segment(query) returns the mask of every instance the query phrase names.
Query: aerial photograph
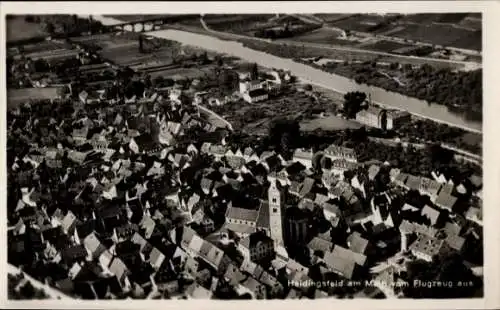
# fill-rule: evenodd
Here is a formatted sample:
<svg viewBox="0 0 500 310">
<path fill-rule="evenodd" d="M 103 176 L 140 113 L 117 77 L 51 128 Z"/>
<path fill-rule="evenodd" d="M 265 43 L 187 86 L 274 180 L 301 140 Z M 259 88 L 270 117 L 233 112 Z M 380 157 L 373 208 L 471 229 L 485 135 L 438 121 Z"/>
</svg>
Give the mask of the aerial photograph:
<svg viewBox="0 0 500 310">
<path fill-rule="evenodd" d="M 9 300 L 128 300 L 207 299 L 225 300 L 252 299 L 414 299 L 483 298 L 483 133 L 482 12 L 436 13 L 201 14 L 197 14 L 125 15 L 6 15 L 6 171 L 7 287 Z"/>
</svg>

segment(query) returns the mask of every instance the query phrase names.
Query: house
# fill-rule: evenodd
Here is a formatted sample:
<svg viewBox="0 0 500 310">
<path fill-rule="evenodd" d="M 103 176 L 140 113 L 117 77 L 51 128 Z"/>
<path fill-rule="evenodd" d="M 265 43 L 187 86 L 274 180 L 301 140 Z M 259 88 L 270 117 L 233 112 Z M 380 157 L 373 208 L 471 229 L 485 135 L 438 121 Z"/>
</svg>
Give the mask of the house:
<svg viewBox="0 0 500 310">
<path fill-rule="evenodd" d="M 405 183 L 404 183 L 403 187 L 408 190 L 414 190 L 419 191 L 421 182 L 421 178 L 416 176 L 410 175 L 408 175 L 408 176 Z"/>
<path fill-rule="evenodd" d="M 322 205 L 323 211 L 324 216 L 326 220 L 330 221 L 334 221 L 341 218 L 342 214 L 340 209 L 335 203 L 331 202 L 327 202 Z"/>
<path fill-rule="evenodd" d="M 366 256 L 364 255 L 345 248 L 338 245 L 335 245 L 332 251 L 325 253 L 324 260 L 329 269 L 345 278 L 350 280 L 355 277 L 358 270 L 365 265 L 366 260 Z"/>
<path fill-rule="evenodd" d="M 352 233 L 347 237 L 347 244 L 350 250 L 356 253 L 358 253 L 366 255 L 366 254 L 369 250 L 370 244 L 369 246 L 369 242 L 367 239 L 363 238 L 359 232 L 356 231 Z"/>
<path fill-rule="evenodd" d="M 114 275 L 118 280 L 121 286 L 126 290 L 131 286 L 129 278 L 128 278 L 131 273 L 131 272 L 125 264 L 120 258 L 116 257 L 114 258 L 113 258 L 109 266 L 109 269 L 110 273 Z"/>
<path fill-rule="evenodd" d="M 465 217 L 468 220 L 476 223 L 481 226 L 483 226 L 482 209 L 483 208 L 479 207 L 470 206 L 466 212 Z"/>
<path fill-rule="evenodd" d="M 166 257 L 158 248 L 154 247 L 153 247 L 151 251 L 148 256 L 149 256 L 146 261 L 150 264 L 153 269 L 158 270 L 162 265 L 166 258 Z"/>
<path fill-rule="evenodd" d="M 394 177 L 394 181 L 393 181 L 397 186 L 402 187 L 404 188 L 407 180 L 409 176 L 409 174 L 405 173 L 399 173 Z"/>
<path fill-rule="evenodd" d="M 253 299 L 265 299 L 266 297 L 266 289 L 265 285 L 259 282 L 259 281 L 252 277 L 248 277 L 247 279 L 243 281 L 240 285 L 249 293 L 250 293 Z"/>
<path fill-rule="evenodd" d="M 337 160 L 332 160 L 330 169 L 331 173 L 336 176 L 340 179 L 344 179 L 344 172 L 351 170 L 353 170 L 358 166 L 357 163 L 344 159 L 335 159 Z"/>
<path fill-rule="evenodd" d="M 208 299 L 212 298 L 213 293 L 196 282 L 194 282 L 194 283 L 187 287 L 185 294 L 188 299 Z"/>
<path fill-rule="evenodd" d="M 243 94 L 243 99 L 249 103 L 254 103 L 267 100 L 269 96 L 266 90 L 262 89 L 256 89 L 247 92 Z"/>
<path fill-rule="evenodd" d="M 273 298 L 274 297 L 278 297 L 282 294 L 284 289 L 282 284 L 273 276 L 268 272 L 264 271 L 261 275 L 259 279 L 258 279 L 260 282 L 268 287 L 269 297 Z"/>
<path fill-rule="evenodd" d="M 438 182 L 434 180 L 427 178 L 422 177 L 420 181 L 419 191 L 422 195 L 426 195 L 430 197 L 431 201 L 434 202 L 437 198 L 439 192 L 441 188 L 441 184 Z"/>
<path fill-rule="evenodd" d="M 239 93 L 243 95 L 256 90 L 260 90 L 263 88 L 263 84 L 261 81 L 257 80 L 252 80 L 254 81 L 241 81 L 239 84 Z"/>
<path fill-rule="evenodd" d="M 69 211 L 63 219 L 61 225 L 63 229 L 64 232 L 69 235 L 69 234 L 73 234 L 75 228 L 78 223 L 78 220 L 74 214 L 70 211 Z"/>
<path fill-rule="evenodd" d="M 430 262 L 432 262 L 435 257 L 440 254 L 445 244 L 445 241 L 430 236 L 425 234 L 420 234 L 414 242 L 410 246 L 410 252 L 418 258 Z"/>
<path fill-rule="evenodd" d="M 456 202 L 457 202 L 457 198 L 445 192 L 441 191 L 437 197 L 435 203 L 435 205 L 443 209 L 445 209 L 451 212 L 452 212 Z"/>
<path fill-rule="evenodd" d="M 357 163 L 357 156 L 355 150 L 350 148 L 343 147 L 335 145 L 332 145 L 323 151 L 325 156 L 330 158 L 332 161 L 337 160 L 342 160 L 342 159 L 355 163 Z"/>
<path fill-rule="evenodd" d="M 87 236 L 83 239 L 83 245 L 90 255 L 89 256 L 90 259 L 93 260 L 97 259 L 106 249 L 106 248 L 97 237 L 95 233 L 93 232 Z"/>
<path fill-rule="evenodd" d="M 427 205 L 425 205 L 423 209 L 422 207 L 421 214 L 422 216 L 429 220 L 431 226 L 435 226 L 438 222 L 440 218 L 441 212 Z"/>
<path fill-rule="evenodd" d="M 227 209 L 226 214 L 226 223 L 224 227 L 230 230 L 243 236 L 245 236 L 254 232 L 257 230 L 257 222 L 259 215 L 259 210 L 254 210 L 242 208 L 234 207 L 232 206 L 232 202 L 230 202 Z"/>
<path fill-rule="evenodd" d="M 243 254 L 245 258 L 249 259 L 255 262 L 271 258 L 274 253 L 274 241 L 269 237 L 268 237 L 264 231 L 259 231 L 249 235 L 242 239 L 239 243 L 239 248 Z"/>
<path fill-rule="evenodd" d="M 137 137 L 131 139 L 129 143 L 129 148 L 136 154 L 150 154 L 159 152 L 162 148 L 160 144 L 156 143 L 150 134 L 145 133 Z"/>
<path fill-rule="evenodd" d="M 333 249 L 333 245 L 332 243 L 328 241 L 318 237 L 314 237 L 308 244 L 307 246 L 309 249 L 311 253 L 311 255 L 317 255 L 319 254 L 321 258 L 323 258 L 325 253 L 329 252 Z"/>
<path fill-rule="evenodd" d="M 86 249 L 83 245 L 74 245 L 76 246 L 71 246 L 62 250 L 61 253 L 61 257 L 66 266 L 73 266 L 74 263 L 79 262 L 83 262 L 86 260 L 88 253 Z"/>
<path fill-rule="evenodd" d="M 311 150 L 300 149 L 296 149 L 293 155 L 292 160 L 295 162 L 299 162 L 307 168 L 312 168 L 312 162 L 314 155 L 313 151 Z"/>
</svg>

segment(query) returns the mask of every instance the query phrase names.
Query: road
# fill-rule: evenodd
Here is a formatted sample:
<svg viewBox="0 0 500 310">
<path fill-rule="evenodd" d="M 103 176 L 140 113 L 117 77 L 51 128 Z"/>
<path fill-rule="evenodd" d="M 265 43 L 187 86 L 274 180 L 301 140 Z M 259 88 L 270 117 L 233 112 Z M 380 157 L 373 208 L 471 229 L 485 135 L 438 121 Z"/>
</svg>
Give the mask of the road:
<svg viewBox="0 0 500 310">
<path fill-rule="evenodd" d="M 213 111 L 201 105 L 197 105 L 197 108 L 207 114 L 208 114 L 209 120 L 214 126 L 219 127 L 226 128 L 232 131 L 233 131 L 233 128 L 231 123 L 230 123 L 225 119 L 224 118 Z M 221 122 L 224 125 L 217 124 L 217 121 Z M 212 120 L 215 119 L 215 122 Z"/>
<path fill-rule="evenodd" d="M 50 298 L 55 299 L 74 299 L 56 289 L 51 287 L 46 284 L 39 281 L 35 279 L 14 265 L 8 264 L 8 268 L 7 272 L 11 274 L 16 275 L 22 273 L 26 279 L 30 281 L 33 286 L 38 289 L 44 290 L 46 294 L 50 296 Z"/>
</svg>

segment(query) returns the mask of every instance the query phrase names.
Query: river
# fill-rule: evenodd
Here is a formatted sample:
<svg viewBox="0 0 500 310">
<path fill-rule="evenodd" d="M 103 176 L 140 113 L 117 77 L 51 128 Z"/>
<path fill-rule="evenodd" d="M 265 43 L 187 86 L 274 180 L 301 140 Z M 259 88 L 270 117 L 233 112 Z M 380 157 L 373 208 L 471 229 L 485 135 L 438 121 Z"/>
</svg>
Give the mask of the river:
<svg viewBox="0 0 500 310">
<path fill-rule="evenodd" d="M 289 70 L 295 75 L 315 85 L 342 93 L 353 91 L 360 91 L 371 94 L 371 98 L 374 103 L 390 108 L 405 110 L 417 116 L 425 118 L 478 133 L 482 133 L 482 122 L 478 121 L 468 120 L 459 115 L 449 111 L 446 106 L 435 104 L 430 105 L 425 101 L 395 93 L 377 87 L 357 84 L 352 80 L 342 76 L 326 72 L 292 60 L 279 57 L 263 52 L 250 49 L 238 42 L 222 40 L 212 36 L 171 29 L 150 31 L 146 34 L 155 37 L 177 41 L 184 44 L 199 47 L 204 49 L 235 56 L 249 62 L 254 62 L 265 67 Z M 92 16 L 106 25 L 116 25 L 124 22 L 108 17 Z"/>
</svg>

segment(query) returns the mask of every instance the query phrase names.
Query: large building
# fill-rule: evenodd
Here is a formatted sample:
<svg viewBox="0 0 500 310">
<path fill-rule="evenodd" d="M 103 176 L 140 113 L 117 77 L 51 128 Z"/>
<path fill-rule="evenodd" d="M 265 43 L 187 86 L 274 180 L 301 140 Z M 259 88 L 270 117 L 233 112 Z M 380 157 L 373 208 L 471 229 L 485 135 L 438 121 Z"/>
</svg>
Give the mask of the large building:
<svg viewBox="0 0 500 310">
<path fill-rule="evenodd" d="M 408 112 L 402 111 L 388 111 L 384 109 L 374 106 L 370 106 L 366 109 L 361 111 L 356 114 L 356 120 L 361 123 L 367 126 L 373 127 L 385 130 L 391 130 L 399 127 L 403 124 L 411 120 L 411 116 Z"/>
</svg>

